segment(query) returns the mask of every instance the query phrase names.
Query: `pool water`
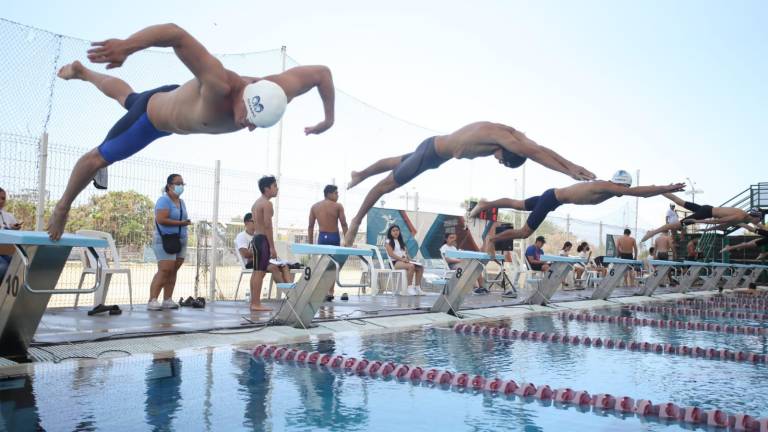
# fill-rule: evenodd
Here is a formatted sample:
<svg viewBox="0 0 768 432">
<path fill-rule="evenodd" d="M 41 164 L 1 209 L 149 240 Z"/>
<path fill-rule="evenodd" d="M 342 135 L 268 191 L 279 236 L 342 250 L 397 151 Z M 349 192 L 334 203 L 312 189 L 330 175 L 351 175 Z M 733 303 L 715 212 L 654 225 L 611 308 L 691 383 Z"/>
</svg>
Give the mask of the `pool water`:
<svg viewBox="0 0 768 432">
<path fill-rule="evenodd" d="M 170 359 L 143 355 L 82 367 L 75 363 L 38 366 L 34 375 L 0 380 L 0 430 L 133 431 L 191 430 L 387 431 L 411 430 L 470 431 L 508 430 L 512 431 L 577 430 L 665 431 L 690 430 L 691 426 L 549 403 L 389 380 L 375 379 L 316 367 L 259 360 L 232 347 L 181 353 Z M 768 367 L 761 365 L 622 350 L 545 343 L 457 333 L 447 328 L 427 328 L 420 330 L 364 336 L 354 335 L 296 345 L 296 348 L 470 373 L 579 390 L 665 402 L 747 413 L 757 417 L 768 415 Z M 493 323 L 514 328 L 595 337 L 703 346 L 766 353 L 765 337 L 640 327 L 622 327 L 612 324 L 565 321 L 552 314 Z M 594 313 L 654 315 L 610 309 Z"/>
</svg>

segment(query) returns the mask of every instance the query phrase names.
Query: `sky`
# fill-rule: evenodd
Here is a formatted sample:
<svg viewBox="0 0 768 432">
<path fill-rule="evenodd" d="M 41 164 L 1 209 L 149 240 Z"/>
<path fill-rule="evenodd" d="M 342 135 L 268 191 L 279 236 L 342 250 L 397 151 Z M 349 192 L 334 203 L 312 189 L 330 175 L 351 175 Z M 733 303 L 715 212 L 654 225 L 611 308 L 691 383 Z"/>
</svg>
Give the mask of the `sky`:
<svg viewBox="0 0 768 432">
<path fill-rule="evenodd" d="M 308 178 L 313 166 L 338 164 L 332 175 L 340 184 L 351 169 L 358 169 L 380 157 L 408 152 L 429 134 L 447 133 L 473 121 L 486 120 L 507 124 L 606 179 L 618 168 L 640 175 L 640 184 L 664 184 L 692 180 L 700 190 L 695 201 L 718 205 L 752 184 L 765 180 L 765 130 L 768 118 L 768 54 L 768 3 L 761 1 L 644 1 L 541 1 L 395 1 L 383 2 L 333 1 L 252 2 L 134 1 L 129 3 L 26 1 L 6 0 L 0 17 L 85 40 L 123 38 L 148 25 L 172 21 L 189 31 L 214 53 L 243 53 L 287 47 L 288 55 L 300 64 L 327 64 L 332 70 L 337 88 L 372 107 L 421 127 L 403 134 L 393 128 L 375 130 L 378 142 L 392 140 L 386 147 L 367 151 L 371 123 L 337 114 L 336 124 L 322 140 L 359 135 L 355 154 L 316 154 L 304 161 L 300 152 L 324 142 L 317 137 L 297 137 L 283 156 L 285 174 Z M 489 159 L 452 162 L 408 186 L 411 192 L 418 190 L 426 206 L 434 197 L 432 209 L 441 211 L 441 203 L 460 200 L 469 195 L 491 198 L 523 194 L 521 171 L 511 173 Z M 579 219 L 634 225 L 635 199 L 621 198 L 596 206 L 566 206 L 557 211 Z M 525 196 L 572 184 L 573 180 L 530 163 L 526 167 Z M 640 200 L 639 225 L 648 227 L 661 224 L 668 203 L 663 197 Z M 193 163 L 200 160 L 202 144 L 190 153 L 178 151 L 184 144 L 178 140 L 166 146 L 152 144 L 145 155 L 160 158 L 173 156 Z M 217 156 L 226 167 L 247 167 L 240 149 L 224 146 Z M 317 105 L 299 108 L 320 119 L 319 101 Z M 399 191 L 388 202 L 403 206 Z M 404 141 L 401 136 L 424 135 L 416 141 Z M 374 184 L 371 180 L 359 186 L 365 189 Z"/>
</svg>

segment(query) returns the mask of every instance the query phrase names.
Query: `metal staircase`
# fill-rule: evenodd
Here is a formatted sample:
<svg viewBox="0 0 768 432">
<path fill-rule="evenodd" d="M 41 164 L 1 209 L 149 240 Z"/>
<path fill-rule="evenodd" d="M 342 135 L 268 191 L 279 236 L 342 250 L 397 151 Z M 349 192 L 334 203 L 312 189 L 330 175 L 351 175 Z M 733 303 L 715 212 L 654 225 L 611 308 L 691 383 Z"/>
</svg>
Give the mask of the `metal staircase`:
<svg viewBox="0 0 768 432">
<path fill-rule="evenodd" d="M 718 207 L 732 207 L 741 209 L 746 211 L 751 208 L 759 208 L 764 210 L 768 210 L 768 182 L 762 182 L 748 187 L 720 205 Z M 704 232 L 698 242 L 697 251 L 703 255 L 705 261 L 711 261 L 715 259 L 723 245 L 723 238 L 740 228 L 738 227 L 730 226 L 719 232 L 713 230 Z"/>
</svg>

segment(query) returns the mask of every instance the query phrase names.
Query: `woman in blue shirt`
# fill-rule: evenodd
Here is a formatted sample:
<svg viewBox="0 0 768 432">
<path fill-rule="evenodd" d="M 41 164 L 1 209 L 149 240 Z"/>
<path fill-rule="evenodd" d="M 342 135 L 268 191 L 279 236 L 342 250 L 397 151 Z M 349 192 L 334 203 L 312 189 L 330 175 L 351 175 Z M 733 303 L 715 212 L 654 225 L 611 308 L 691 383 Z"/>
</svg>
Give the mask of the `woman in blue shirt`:
<svg viewBox="0 0 768 432">
<path fill-rule="evenodd" d="M 187 249 L 188 230 L 187 226 L 191 224 L 184 201 L 179 198 L 184 191 L 184 181 L 180 174 L 171 174 L 167 179 L 167 183 L 164 189 L 164 193 L 157 201 L 155 208 L 155 228 L 152 246 L 157 259 L 158 270 L 151 283 L 150 290 L 150 298 L 147 306 L 147 310 L 178 309 L 179 305 L 172 300 L 177 273 L 184 261 Z M 164 249 L 161 236 L 170 234 L 178 234 L 180 238 L 181 248 L 179 252 L 171 254 Z M 161 289 L 163 293 L 163 300 L 161 304 L 158 300 Z"/>
</svg>

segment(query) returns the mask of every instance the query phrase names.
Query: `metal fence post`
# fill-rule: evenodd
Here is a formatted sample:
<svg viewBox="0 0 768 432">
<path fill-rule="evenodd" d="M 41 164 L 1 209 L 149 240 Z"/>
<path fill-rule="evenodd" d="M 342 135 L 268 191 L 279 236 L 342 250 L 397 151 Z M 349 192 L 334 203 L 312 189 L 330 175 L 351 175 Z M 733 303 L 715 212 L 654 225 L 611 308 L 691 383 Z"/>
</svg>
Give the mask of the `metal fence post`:
<svg viewBox="0 0 768 432">
<path fill-rule="evenodd" d="M 48 133 L 44 132 L 40 139 L 38 149 L 38 179 L 35 230 L 39 231 L 43 230 L 44 218 L 46 202 L 47 163 L 48 157 Z"/>
<path fill-rule="evenodd" d="M 209 301 L 216 301 L 216 271 L 218 263 L 218 240 L 219 206 L 220 194 L 221 172 L 221 164 L 220 160 L 215 160 L 214 185 L 213 208 L 213 216 L 211 232 L 212 243 L 211 250 L 212 253 L 210 275 L 209 292 Z"/>
</svg>

